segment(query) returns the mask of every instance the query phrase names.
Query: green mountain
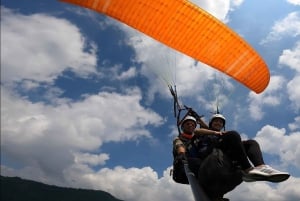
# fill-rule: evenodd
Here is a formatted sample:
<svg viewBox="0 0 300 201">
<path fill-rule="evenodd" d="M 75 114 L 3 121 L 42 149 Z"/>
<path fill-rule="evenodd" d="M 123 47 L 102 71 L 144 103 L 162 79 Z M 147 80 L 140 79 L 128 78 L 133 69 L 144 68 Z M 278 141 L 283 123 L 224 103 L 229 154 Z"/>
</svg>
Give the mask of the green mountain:
<svg viewBox="0 0 300 201">
<path fill-rule="evenodd" d="M 97 190 L 89 190 L 69 188 L 59 187 L 51 185 L 48 185 L 34 181 L 26 180 L 16 177 L 7 177 L 1 176 L 1 201 L 123 201 L 114 197 L 108 193 L 103 191 Z"/>
</svg>

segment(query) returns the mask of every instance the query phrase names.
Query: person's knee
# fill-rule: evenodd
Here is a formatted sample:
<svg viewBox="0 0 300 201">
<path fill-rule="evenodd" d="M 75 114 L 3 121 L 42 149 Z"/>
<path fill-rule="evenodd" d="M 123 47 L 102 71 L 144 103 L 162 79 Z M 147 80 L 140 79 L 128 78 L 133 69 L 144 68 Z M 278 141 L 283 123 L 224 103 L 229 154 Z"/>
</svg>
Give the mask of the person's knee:
<svg viewBox="0 0 300 201">
<path fill-rule="evenodd" d="M 247 143 L 253 147 L 254 146 L 259 147 L 259 143 L 255 140 L 254 139 L 250 139 L 246 141 L 248 142 Z"/>
<path fill-rule="evenodd" d="M 239 133 L 238 132 L 233 130 L 234 131 L 228 131 L 225 136 L 231 140 L 232 141 L 241 141 L 241 137 Z"/>
</svg>

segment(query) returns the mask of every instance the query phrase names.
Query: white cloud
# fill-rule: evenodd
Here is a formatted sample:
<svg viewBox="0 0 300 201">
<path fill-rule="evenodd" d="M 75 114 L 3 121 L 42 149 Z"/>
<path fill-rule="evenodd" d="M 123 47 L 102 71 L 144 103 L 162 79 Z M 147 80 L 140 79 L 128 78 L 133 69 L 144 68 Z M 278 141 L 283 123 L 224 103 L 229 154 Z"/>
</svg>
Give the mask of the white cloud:
<svg viewBox="0 0 300 201">
<path fill-rule="evenodd" d="M 77 188 L 98 189 L 107 191 L 119 199 L 131 201 L 138 201 L 142 200 L 147 201 L 152 201 L 154 197 L 157 200 L 165 200 L 180 201 L 184 200 L 189 201 L 194 201 L 190 187 L 191 186 L 174 183 L 169 174 L 170 168 L 165 170 L 162 177 L 159 179 L 157 174 L 151 167 L 135 168 L 126 168 L 119 166 L 112 169 L 104 168 L 98 171 L 95 171 L 84 165 L 75 164 L 66 170 L 65 173 L 68 186 Z M 233 200 L 256 201 L 259 200 L 286 201 L 297 201 L 300 197 L 300 192 L 297 190 L 300 183 L 300 179 L 291 176 L 291 178 L 284 182 L 275 185 L 267 182 L 243 183 L 225 196 Z M 6 173 L 10 171 L 4 167 Z M 12 173 L 11 174 L 16 176 L 16 172 Z"/>
<path fill-rule="evenodd" d="M 277 93 L 282 90 L 284 86 L 285 80 L 282 76 L 273 76 L 270 78 L 270 82 L 268 86 L 264 92 L 260 94 L 255 94 L 254 92 L 250 92 L 249 95 L 248 100 L 250 103 L 249 107 L 250 115 L 253 119 L 257 120 L 261 120 L 264 116 L 263 107 L 267 106 L 271 106 L 272 107 L 277 106 L 281 103 L 282 95 L 278 95 L 281 93 Z"/>
<path fill-rule="evenodd" d="M 297 185 L 298 187 L 300 183 L 300 179 L 298 178 L 291 177 L 286 181 L 285 182 L 274 185 L 273 183 L 273 185 L 267 182 L 259 182 L 243 183 L 230 193 L 229 193 L 227 197 L 229 197 L 231 201 L 232 200 L 256 201 L 258 200 L 275 201 L 294 201 L 299 200 L 300 196 L 300 192 L 297 189 Z"/>
<path fill-rule="evenodd" d="M 118 77 L 117 75 L 117 79 L 122 80 L 126 80 L 136 76 L 137 72 L 136 73 L 136 68 L 134 67 L 129 68 L 127 71 L 122 72 Z"/>
<path fill-rule="evenodd" d="M 212 1 L 207 0 L 203 1 L 196 0 L 192 0 L 190 1 L 194 3 L 211 14 L 220 20 L 225 20 L 230 9 L 230 0 L 226 0 L 224 1 L 220 0 Z"/>
<path fill-rule="evenodd" d="M 276 189 L 279 195 L 280 194 L 282 196 L 282 200 L 293 201 L 299 200 L 300 198 L 300 193 L 297 187 L 300 186 L 300 180 L 298 176 L 298 178 L 292 177 L 287 181 L 278 185 L 277 189 Z"/>
<path fill-rule="evenodd" d="M 73 153 L 86 153 L 96 151 L 104 143 L 112 141 L 118 142 L 131 140 L 138 140 L 141 138 L 152 138 L 150 132 L 144 128 L 147 126 L 157 126 L 163 123 L 162 118 L 151 110 L 145 108 L 140 105 L 141 95 L 140 91 L 135 89 L 130 90 L 125 94 L 108 93 L 104 92 L 96 95 L 86 96 L 83 100 L 76 102 L 63 102 L 59 105 L 53 106 L 40 103 L 33 103 L 7 91 L 3 86 L 1 92 L 1 155 L 5 155 L 10 157 L 12 161 L 17 160 L 21 167 L 39 169 L 40 174 L 26 175 L 37 180 L 41 180 L 38 176 L 43 175 L 42 178 L 46 177 L 50 180 L 56 178 L 59 182 L 64 178 L 62 174 L 66 168 L 75 163 L 76 158 Z M 87 155 L 86 159 L 76 162 L 84 162 L 85 164 L 94 165 L 103 163 L 107 159 L 104 154 L 96 158 L 91 155 Z"/>
<path fill-rule="evenodd" d="M 103 189 L 111 193 L 115 196 L 123 200 L 134 201 L 138 201 L 142 200 L 147 201 L 151 201 L 155 198 L 157 200 L 167 200 L 180 201 L 184 200 L 188 201 L 192 201 L 194 200 L 189 186 L 175 183 L 171 178 L 169 174 L 170 168 L 166 169 L 163 174 L 163 177 L 159 178 L 157 174 L 151 167 L 137 168 L 130 168 L 126 169 L 120 166 L 118 166 L 112 169 L 104 168 L 97 172 L 94 172 L 94 174 L 88 174 L 84 172 L 74 172 L 70 171 L 71 174 L 70 177 L 73 178 L 75 177 L 77 181 L 81 181 L 84 183 L 88 183 L 90 184 L 89 188 L 96 189 Z M 81 183 L 80 186 L 84 186 Z"/>
<path fill-rule="evenodd" d="M 16 100 L 14 96 L 3 93 L 1 117 L 5 114 L 2 122 L 2 135 L 1 148 L 13 158 L 24 164 L 24 167 L 17 170 L 2 166 L 1 170 L 4 175 L 20 176 L 52 184 L 82 188 L 105 190 L 118 198 L 133 201 L 151 201 L 154 197 L 158 200 L 172 200 L 176 201 L 185 200 L 190 201 L 194 200 L 189 186 L 174 183 L 169 175 L 168 168 L 160 179 L 157 174 L 151 167 L 135 168 L 125 168 L 118 166 L 111 169 L 102 167 L 99 171 L 92 169 L 92 166 L 104 164 L 108 157 L 105 153 L 94 155 L 81 150 L 91 151 L 103 141 L 114 140 L 123 140 L 121 136 L 116 136 L 112 139 L 103 134 L 110 132 L 110 127 L 114 124 L 114 130 L 127 130 L 125 124 L 132 125 L 130 120 L 114 115 L 115 111 L 109 112 L 110 106 L 118 103 L 120 107 L 115 109 L 125 115 L 127 119 L 132 113 L 140 116 L 147 115 L 147 119 L 155 118 L 145 110 L 133 110 L 139 106 L 135 105 L 127 111 L 122 110 L 121 100 L 128 104 L 137 104 L 136 101 L 140 99 L 138 91 L 122 96 L 121 95 L 104 93 L 88 97 L 80 102 L 63 105 L 53 108 L 40 104 L 29 103 L 25 100 Z M 292 133 L 286 136 L 285 129 L 280 129 L 267 125 L 259 131 L 256 138 L 259 142 L 264 152 L 278 156 L 284 164 L 292 164 L 299 168 L 300 151 L 299 146 L 300 142 L 299 133 Z M 262 200 L 266 198 L 276 201 L 294 201 L 290 197 L 299 198 L 299 191 L 295 189 L 299 182 L 299 178 L 293 178 L 273 188 L 269 183 L 260 182 L 248 184 L 244 183 L 225 197 L 238 200 L 242 198 L 246 201 Z M 28 130 L 17 130 L 25 123 L 36 127 L 29 126 Z M 122 122 L 119 129 L 116 122 L 126 121 L 124 126 Z M 158 121 L 153 120 L 148 123 L 156 125 Z M 38 126 L 40 133 L 32 133 Z M 8 138 L 15 137 L 8 144 Z M 134 132 L 139 133 L 142 138 L 144 132 Z M 107 118 L 101 118 L 103 113 Z M 74 155 L 74 151 L 81 154 Z M 109 108 L 100 107 L 104 105 Z"/>
<path fill-rule="evenodd" d="M 105 163 L 105 161 L 109 159 L 109 155 L 107 154 L 99 154 L 81 153 L 74 153 L 75 158 L 74 161 L 75 163 L 86 164 L 93 166 L 100 165 L 104 165 Z"/>
<path fill-rule="evenodd" d="M 288 2 L 295 5 L 300 5 L 300 0 L 287 0 L 287 2 Z"/>
<path fill-rule="evenodd" d="M 279 58 L 279 64 L 281 64 L 285 65 L 294 70 L 300 73 L 300 41 L 298 41 L 293 49 L 287 49 L 283 50 L 282 54 Z"/>
<path fill-rule="evenodd" d="M 119 199 L 131 201 L 138 201 L 142 200 L 147 201 L 152 201 L 154 197 L 157 200 L 167 200 L 180 201 L 184 200 L 189 201 L 194 201 L 191 191 L 190 186 L 175 183 L 169 174 L 170 168 L 166 169 L 163 174 L 163 177 L 159 178 L 156 172 L 151 167 L 135 168 L 125 168 L 121 166 L 117 166 L 112 169 L 107 168 L 103 168 L 98 171 L 92 169 L 86 165 L 80 164 L 75 164 L 64 170 L 65 183 L 58 183 L 58 179 L 49 178 L 45 179 L 42 176 L 46 176 L 34 167 L 15 170 L 1 165 L 1 170 L 7 175 L 16 176 L 31 175 L 35 174 L 40 177 L 39 181 L 57 185 L 61 185 L 70 187 L 79 188 L 101 190 L 107 191 Z"/>
<path fill-rule="evenodd" d="M 138 140 L 142 138 L 152 139 L 151 133 L 144 127 L 149 126 L 160 126 L 164 121 L 157 113 L 140 105 L 141 99 L 141 92 L 137 89 L 127 89 L 126 94 L 108 93 L 104 92 L 94 95 L 85 95 L 81 100 L 74 102 L 67 99 L 57 98 L 61 91 L 54 87 L 48 90 L 48 96 L 55 105 L 48 105 L 41 102 L 34 103 L 16 94 L 4 85 L 1 85 L 1 154 L 20 164 L 18 170 L 3 168 L 8 172 L 13 172 L 26 178 L 57 184 L 65 185 L 65 171 L 74 165 L 90 167 L 104 164 L 109 158 L 106 153 L 92 154 L 104 143 L 113 141 L 117 142 Z M 1 28 L 2 35 L 1 40 L 1 69 L 1 79 L 6 83 L 20 82 L 24 79 L 22 87 L 25 91 L 35 88 L 42 82 L 51 82 L 66 69 L 70 69 L 80 76 L 86 76 L 90 73 L 97 73 L 95 68 L 96 62 L 95 48 L 94 44 L 87 44 L 81 34 L 79 29 L 64 19 L 60 19 L 42 14 L 35 14 L 27 16 L 17 13 L 3 7 L 2 11 Z M 118 78 L 124 79 L 134 75 L 135 71 L 132 67 Z M 110 132 L 113 127 L 114 132 Z"/>
<path fill-rule="evenodd" d="M 300 110 L 300 66 L 300 41 L 298 41 L 293 49 L 289 49 L 283 50 L 282 54 L 279 58 L 279 63 L 284 65 L 289 68 L 295 71 L 296 71 L 295 76 L 289 81 L 287 85 L 287 89 L 288 95 L 292 105 L 296 110 Z"/>
<path fill-rule="evenodd" d="M 172 200 L 176 201 L 185 200 L 190 201 L 194 200 L 189 186 L 174 183 L 169 175 L 169 168 L 164 172 L 163 177 L 159 178 L 156 172 L 151 167 L 137 168 L 125 168 L 118 166 L 112 169 L 104 168 L 95 171 L 91 166 L 103 164 L 108 157 L 104 153 L 97 155 L 87 154 L 81 150 L 91 150 L 101 144 L 101 141 L 113 140 L 102 134 L 108 133 L 111 125 L 118 131 L 119 129 L 113 121 L 120 122 L 129 120 L 114 115 L 108 112 L 112 100 L 121 100 L 131 104 L 140 99 L 139 93 L 135 91 L 122 97 L 121 95 L 104 93 L 89 97 L 77 103 L 71 103 L 54 108 L 49 107 L 39 104 L 33 104 L 23 100 L 16 101 L 15 97 L 4 94 L 5 100 L 1 103 L 2 107 L 1 115 L 6 114 L 2 124 L 1 133 L 3 133 L 1 144 L 2 149 L 17 160 L 26 166 L 17 170 L 1 166 L 1 170 L 4 175 L 20 176 L 52 184 L 81 188 L 96 189 L 104 190 L 121 199 L 136 201 L 142 200 L 151 201 L 154 197 L 158 200 Z M 260 142 L 263 152 L 278 155 L 284 164 L 289 163 L 299 167 L 299 132 L 287 136 L 284 129 L 267 126 L 258 133 L 256 139 Z M 262 200 L 267 197 L 275 201 L 294 201 L 288 197 L 299 197 L 299 192 L 296 188 L 300 179 L 292 178 L 274 188 L 270 184 L 262 182 L 243 184 L 226 196 L 234 199 L 242 197 L 246 201 Z M 32 124 L 36 120 L 36 125 L 41 128 L 42 135 L 32 136 L 30 130 L 20 131 L 18 135 L 14 129 L 26 121 Z M 140 107 L 135 106 L 130 109 L 130 114 L 146 115 L 151 119 L 147 111 L 143 110 L 138 112 L 131 109 Z M 8 143 L 6 142 L 12 133 L 20 142 L 17 147 L 15 141 Z M 50 125 L 57 128 L 52 132 L 44 130 Z M 120 110 L 121 106 L 115 109 L 129 115 L 128 111 Z M 73 151 L 82 151 L 74 158 Z M 100 118 L 104 112 L 108 118 Z M 127 130 L 122 124 L 120 130 Z M 158 121 L 149 121 L 156 125 Z M 27 142 L 22 140 L 27 138 L 31 136 Z M 122 140 L 121 136 L 113 138 Z M 87 126 L 88 130 L 80 130 Z M 101 127 L 104 123 L 108 128 Z M 107 105 L 107 109 L 100 106 Z M 4 111 L 10 111 L 9 115 Z M 43 124 L 46 120 L 49 124 Z M 78 160 L 79 156 L 84 158 Z M 100 127 L 95 126 L 100 123 Z M 7 125 L 11 125 L 9 130 Z M 78 142 L 73 140 L 78 138 Z"/>
<path fill-rule="evenodd" d="M 208 12 L 220 20 L 225 22 L 227 21 L 228 13 L 232 10 L 241 5 L 244 0 L 213 0 L 215 1 L 207 0 L 191 0 L 191 2 L 192 2 Z"/>
<path fill-rule="evenodd" d="M 75 26 L 65 20 L 42 14 L 23 15 L 3 7 L 1 7 L 1 80 L 4 82 L 20 81 L 24 79 L 32 80 L 40 82 L 51 82 L 66 69 L 70 69 L 80 76 L 86 76 L 91 73 L 96 73 L 96 48 L 93 43 L 87 44 L 79 29 Z"/>
<path fill-rule="evenodd" d="M 294 118 L 295 121 L 292 123 L 290 123 L 288 124 L 289 128 L 291 131 L 296 131 L 294 130 L 300 129 L 300 116 Z"/>
<path fill-rule="evenodd" d="M 300 76 L 298 76 L 294 78 L 287 84 L 287 89 L 290 101 L 292 102 L 292 106 L 297 110 L 295 111 L 299 111 L 300 107 Z"/>
<path fill-rule="evenodd" d="M 267 125 L 266 125 L 258 132 L 255 138 L 259 143 L 261 146 L 262 151 L 269 154 L 275 155 L 279 157 L 281 162 L 283 162 L 284 165 L 291 164 L 298 168 L 299 170 L 300 166 L 300 132 L 296 132 L 288 134 L 287 136 L 286 132 L 287 131 L 283 128 L 280 129 L 273 126 Z"/>
<path fill-rule="evenodd" d="M 272 30 L 265 39 L 263 39 L 261 43 L 267 43 L 278 40 L 282 39 L 284 37 L 288 37 L 286 36 L 292 37 L 296 37 L 300 35 L 300 13 L 298 12 L 293 12 L 291 13 L 290 13 L 283 19 L 276 22 L 275 23 L 272 28 Z"/>
</svg>

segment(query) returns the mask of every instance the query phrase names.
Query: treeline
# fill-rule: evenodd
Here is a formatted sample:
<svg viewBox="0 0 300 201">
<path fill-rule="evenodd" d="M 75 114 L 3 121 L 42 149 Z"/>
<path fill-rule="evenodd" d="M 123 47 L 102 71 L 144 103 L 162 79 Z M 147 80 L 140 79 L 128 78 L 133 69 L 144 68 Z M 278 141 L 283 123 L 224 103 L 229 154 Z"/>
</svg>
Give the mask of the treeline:
<svg viewBox="0 0 300 201">
<path fill-rule="evenodd" d="M 22 179 L 17 177 L 7 177 L 1 176 L 1 201 L 123 201 L 114 197 L 110 194 L 106 192 L 98 190 L 90 190 L 69 188 L 53 186 L 54 185 L 48 185 L 38 182 L 27 180 Z"/>
</svg>

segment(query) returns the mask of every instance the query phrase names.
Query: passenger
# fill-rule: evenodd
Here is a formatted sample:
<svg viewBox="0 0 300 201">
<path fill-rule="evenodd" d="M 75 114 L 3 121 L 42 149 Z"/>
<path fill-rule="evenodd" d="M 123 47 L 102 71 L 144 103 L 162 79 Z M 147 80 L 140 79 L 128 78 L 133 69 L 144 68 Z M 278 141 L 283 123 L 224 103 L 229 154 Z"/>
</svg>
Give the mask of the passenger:
<svg viewBox="0 0 300 201">
<path fill-rule="evenodd" d="M 232 190 L 243 181 L 249 182 L 260 181 L 281 182 L 289 178 L 289 173 L 278 171 L 265 164 L 259 144 L 254 140 L 250 140 L 242 141 L 238 132 L 234 131 L 224 131 L 226 120 L 224 116 L 220 114 L 214 114 L 210 120 L 208 128 L 197 128 L 197 120 L 192 116 L 185 117 L 181 124 L 181 134 L 173 140 L 173 154 L 174 158 L 173 167 L 173 178 L 177 183 L 189 184 L 184 170 L 183 161 L 187 161 L 191 170 L 198 179 L 199 183 L 210 198 L 214 200 L 227 200 L 222 196 Z M 221 157 L 223 164 L 219 166 L 217 157 Z"/>
</svg>

